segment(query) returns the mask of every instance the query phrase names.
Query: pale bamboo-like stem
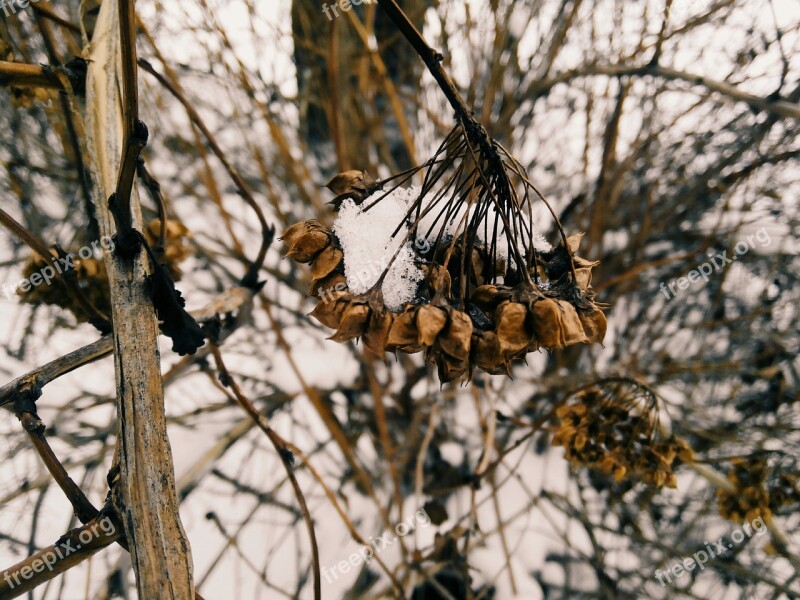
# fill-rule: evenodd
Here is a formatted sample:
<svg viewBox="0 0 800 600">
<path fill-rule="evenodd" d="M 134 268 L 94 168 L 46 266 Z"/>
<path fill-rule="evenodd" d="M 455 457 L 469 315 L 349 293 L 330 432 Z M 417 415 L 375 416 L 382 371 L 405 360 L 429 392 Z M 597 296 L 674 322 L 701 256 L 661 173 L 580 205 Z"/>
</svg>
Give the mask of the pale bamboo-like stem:
<svg viewBox="0 0 800 600">
<path fill-rule="evenodd" d="M 154 309 L 147 290 L 148 257 L 139 249 L 129 260 L 107 254 L 104 258 L 110 284 L 119 428 L 119 476 L 112 487 L 112 501 L 123 523 L 130 548 L 139 596 L 143 598 L 190 598 L 194 595 L 191 550 L 180 520 L 171 450 L 167 434 L 158 345 L 158 328 Z M 95 28 L 89 53 L 89 69 L 87 77 L 87 146 L 94 183 L 96 211 L 102 235 L 114 236 L 116 227 L 108 206 L 108 199 L 116 188 L 123 151 L 125 115 L 120 90 L 124 87 L 130 91 L 131 82 L 123 86 L 123 60 L 136 60 L 126 52 L 120 36 L 121 8 L 117 0 L 106 0 L 102 5 Z M 137 187 L 131 186 L 129 215 L 132 227 L 141 231 L 142 223 Z"/>
</svg>

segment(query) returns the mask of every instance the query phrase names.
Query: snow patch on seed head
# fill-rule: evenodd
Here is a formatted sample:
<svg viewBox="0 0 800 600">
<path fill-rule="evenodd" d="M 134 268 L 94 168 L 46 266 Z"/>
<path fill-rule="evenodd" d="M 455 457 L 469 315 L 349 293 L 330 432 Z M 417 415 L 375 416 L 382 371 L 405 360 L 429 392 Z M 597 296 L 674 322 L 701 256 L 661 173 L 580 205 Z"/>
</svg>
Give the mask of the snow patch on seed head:
<svg viewBox="0 0 800 600">
<path fill-rule="evenodd" d="M 423 279 L 423 272 L 415 263 L 415 254 L 413 250 L 413 240 L 403 243 L 409 231 L 404 217 L 419 193 L 419 188 L 397 188 L 366 212 L 363 208 L 370 205 L 370 198 L 360 207 L 352 200 L 346 200 L 341 206 L 332 230 L 341 244 L 344 254 L 345 275 L 349 290 L 354 294 L 364 294 L 373 287 L 382 273 L 390 267 L 381 287 L 384 304 L 389 310 L 398 311 L 415 296 L 419 282 Z"/>
</svg>

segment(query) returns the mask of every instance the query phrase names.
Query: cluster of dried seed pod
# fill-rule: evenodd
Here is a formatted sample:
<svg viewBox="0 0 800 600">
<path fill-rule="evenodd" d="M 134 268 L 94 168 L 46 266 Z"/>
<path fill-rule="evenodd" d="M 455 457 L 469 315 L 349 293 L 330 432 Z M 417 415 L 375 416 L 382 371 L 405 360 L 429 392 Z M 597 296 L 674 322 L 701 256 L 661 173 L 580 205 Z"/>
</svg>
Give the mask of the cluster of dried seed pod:
<svg viewBox="0 0 800 600">
<path fill-rule="evenodd" d="M 160 261 L 167 265 L 173 281 L 179 281 L 183 273 L 179 265 L 191 254 L 190 248 L 184 243 L 189 236 L 189 231 L 183 223 L 174 219 L 166 219 L 164 226 L 165 235 L 163 249 L 158 246 L 162 220 L 155 218 L 149 222 L 144 232 L 146 240 L 159 257 Z"/>
<path fill-rule="evenodd" d="M 72 312 L 78 322 L 87 322 L 89 318 L 76 295 L 66 292 L 65 288 L 55 280 L 61 276 L 55 276 L 49 281 L 41 281 L 41 274 L 50 268 L 44 258 L 34 253 L 23 266 L 23 277 L 33 284 L 16 290 L 22 301 L 29 304 L 44 304 L 58 306 Z M 74 257 L 69 261 L 69 265 L 85 298 L 101 312 L 107 312 L 110 308 L 110 291 L 106 269 L 102 260 L 92 257 L 85 259 Z M 52 256 L 57 257 L 57 252 L 52 250 Z"/>
<path fill-rule="evenodd" d="M 85 298 L 101 312 L 108 314 L 110 310 L 110 291 L 106 269 L 102 258 L 97 258 L 93 255 L 87 258 L 80 258 L 78 253 L 73 252 L 62 273 L 58 274 L 48 281 L 28 286 L 26 290 L 19 289 L 17 293 L 23 302 L 31 304 L 44 304 L 62 307 L 73 313 L 79 322 L 87 322 L 89 318 L 76 297 L 70 293 L 66 293 L 64 288 L 56 279 L 65 276 L 74 276 Z M 188 229 L 179 221 L 167 219 L 165 226 L 165 241 L 161 259 L 167 266 L 174 281 L 180 280 L 182 273 L 179 265 L 189 256 L 190 251 L 183 241 L 190 235 Z M 45 268 L 49 268 L 43 257 L 33 253 L 23 268 L 23 275 L 26 280 L 36 283 L 35 275 L 42 273 Z M 155 248 L 158 242 L 161 223 L 160 219 L 154 219 L 145 228 L 144 235 L 150 247 Z M 52 250 L 53 257 L 59 256 L 56 251 Z M 97 250 L 96 242 L 93 247 Z"/>
<path fill-rule="evenodd" d="M 800 502 L 800 481 L 796 472 L 780 470 L 780 464 L 770 468 L 766 455 L 735 458 L 727 475 L 727 479 L 733 486 L 732 490 L 717 488 L 717 507 L 721 516 L 735 523 L 751 522 L 760 516 L 767 523 L 774 513 L 788 505 L 794 505 Z"/>
<path fill-rule="evenodd" d="M 556 410 L 559 422 L 552 441 L 553 445 L 564 447 L 566 457 L 573 465 L 596 469 L 613 478 L 618 482 L 624 479 L 636 479 L 656 487 L 676 487 L 676 479 L 673 468 L 679 463 L 692 461 L 692 453 L 686 441 L 676 436 L 660 438 L 650 407 L 646 404 L 635 404 L 606 395 L 602 386 L 592 386 L 575 393 L 571 400 Z"/>
<path fill-rule="evenodd" d="M 286 257 L 310 265 L 312 281 L 309 294 L 320 299 L 311 314 L 324 325 L 336 330 L 331 339 L 340 343 L 361 337 L 366 348 L 376 355 L 398 351 L 408 353 L 425 351 L 430 361 L 436 363 L 441 382 L 456 381 L 471 374 L 475 366 L 491 374 L 510 374 L 511 362 L 541 348 L 558 349 L 581 343 L 602 342 L 606 331 L 605 314 L 591 299 L 590 283 L 592 263 L 573 255 L 581 236 L 573 236 L 550 253 L 542 253 L 533 279 L 521 280 L 513 285 L 505 285 L 452 282 L 455 275 L 436 258 L 419 257 L 419 265 L 424 274 L 415 301 L 407 303 L 400 312 L 389 311 L 383 304 L 380 291 L 376 289 L 359 296 L 350 293 L 344 273 L 344 254 L 334 234 L 320 223 L 313 220 L 298 223 L 290 227 L 281 238 L 288 248 Z M 464 287 L 467 298 L 458 297 L 453 291 Z"/>
</svg>

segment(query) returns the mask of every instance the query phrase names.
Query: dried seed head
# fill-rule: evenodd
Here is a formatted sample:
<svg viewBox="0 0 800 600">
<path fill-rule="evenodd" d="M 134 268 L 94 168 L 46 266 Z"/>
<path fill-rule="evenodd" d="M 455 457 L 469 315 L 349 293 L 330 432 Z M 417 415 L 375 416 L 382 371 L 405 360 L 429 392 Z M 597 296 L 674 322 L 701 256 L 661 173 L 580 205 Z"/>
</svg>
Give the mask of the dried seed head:
<svg viewBox="0 0 800 600">
<path fill-rule="evenodd" d="M 487 314 L 493 314 L 500 303 L 511 298 L 511 292 L 509 289 L 494 285 L 482 285 L 475 289 L 469 300 Z"/>
<path fill-rule="evenodd" d="M 625 478 L 638 478 L 649 485 L 673 487 L 678 484 L 672 468 L 684 459 L 691 460 L 691 453 L 686 442 L 674 436 L 664 439 L 658 437 L 651 412 L 656 406 L 653 394 L 630 379 L 587 387 L 572 396 L 572 400 L 555 411 L 560 423 L 551 443 L 565 447 L 566 458 L 574 465 L 597 469 L 619 481 Z"/>
<path fill-rule="evenodd" d="M 439 378 L 442 383 L 452 382 L 461 380 L 466 374 L 468 369 L 468 363 L 445 354 L 439 354 L 436 361 L 437 365 Z"/>
<path fill-rule="evenodd" d="M 307 295 L 323 298 L 339 291 L 347 291 L 347 285 L 346 278 L 343 273 L 337 272 L 331 274 L 322 278 L 312 280 L 309 291 Z"/>
<path fill-rule="evenodd" d="M 325 187 L 332 191 L 336 196 L 330 203 L 337 211 L 345 199 L 353 199 L 357 205 L 359 204 L 374 191 L 379 188 L 379 184 L 364 171 L 354 170 L 350 170 L 337 175 L 327 183 Z"/>
<path fill-rule="evenodd" d="M 319 221 L 314 220 L 305 221 L 299 222 L 291 226 L 284 232 L 280 238 L 285 244 L 286 246 L 290 248 L 305 234 L 313 230 L 318 230 L 325 231 L 325 229 Z"/>
<path fill-rule="evenodd" d="M 450 301 L 451 297 L 451 276 L 447 269 L 438 264 L 434 263 L 426 268 L 426 281 L 434 295 L 438 295 L 443 299 Z"/>
<path fill-rule="evenodd" d="M 335 194 L 339 195 L 355 191 L 365 191 L 368 185 L 375 182 L 365 171 L 355 170 L 349 170 L 338 174 L 331 179 L 325 186 L 328 189 Z"/>
<path fill-rule="evenodd" d="M 578 315 L 585 334 L 590 343 L 598 343 L 602 344 L 607 330 L 607 321 L 603 312 L 599 308 L 595 307 L 590 311 L 579 310 Z"/>
<path fill-rule="evenodd" d="M 383 357 L 394 319 L 392 313 L 388 311 L 379 312 L 372 309 L 367 328 L 363 336 L 363 340 L 365 347 L 378 357 Z"/>
<path fill-rule="evenodd" d="M 471 344 L 472 352 L 471 362 L 478 367 L 490 374 L 507 374 L 509 371 L 509 366 L 501 350 L 500 343 L 497 335 L 493 332 L 476 330 L 473 335 Z"/>
</svg>

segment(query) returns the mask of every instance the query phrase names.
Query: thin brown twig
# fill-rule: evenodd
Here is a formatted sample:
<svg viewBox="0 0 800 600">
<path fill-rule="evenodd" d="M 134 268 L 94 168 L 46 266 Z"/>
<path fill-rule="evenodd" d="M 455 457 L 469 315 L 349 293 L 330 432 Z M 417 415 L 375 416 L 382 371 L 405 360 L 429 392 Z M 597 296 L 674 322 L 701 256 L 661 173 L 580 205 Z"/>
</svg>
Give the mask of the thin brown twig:
<svg viewBox="0 0 800 600">
<path fill-rule="evenodd" d="M 226 367 L 219 348 L 216 344 L 210 343 L 211 351 L 214 357 L 223 385 L 230 388 L 240 405 L 266 435 L 275 449 L 286 472 L 292 486 L 305 522 L 309 536 L 312 554 L 312 563 L 314 578 L 314 596 L 317 600 L 321 599 L 321 581 L 319 551 L 312 519 L 305 498 L 293 472 L 294 468 L 292 457 L 286 442 L 271 426 L 266 416 L 259 412 L 248 397 L 243 392 Z"/>
<path fill-rule="evenodd" d="M 15 410 L 23 428 L 29 436 L 34 447 L 49 471 L 72 505 L 74 513 L 81 523 L 85 524 L 98 516 L 99 512 L 69 475 L 51 448 L 44 434 L 46 427 L 36 413 L 34 400 L 30 396 L 15 403 Z"/>
<path fill-rule="evenodd" d="M 139 65 L 150 74 L 183 105 L 192 123 L 200 129 L 214 153 L 223 165 L 236 186 L 243 199 L 253 210 L 256 214 L 262 231 L 262 242 L 257 256 L 242 279 L 241 284 L 247 287 L 253 287 L 257 285 L 258 276 L 266 257 L 266 253 L 272 241 L 274 234 L 274 230 L 268 223 L 249 186 L 242 177 L 236 168 L 227 158 L 217 142 L 215 137 L 205 124 L 199 114 L 186 97 L 180 88 L 155 70 L 150 63 L 144 60 L 140 60 Z"/>
<path fill-rule="evenodd" d="M 45 65 L 38 65 L 6 61 L 0 61 L 0 87 L 6 86 L 11 87 L 36 87 L 50 89 L 62 90 L 63 86 L 53 67 Z"/>
<path fill-rule="evenodd" d="M 135 24 L 135 0 L 119 0 L 120 39 L 122 88 L 123 148 L 115 191 L 109 199 L 109 204 L 117 229 L 117 234 L 121 252 L 127 254 L 134 253 L 139 244 L 139 238 L 134 232 L 131 210 L 131 197 L 138 158 L 148 139 L 148 132 L 146 126 L 139 119 L 136 47 L 135 42 L 136 35 Z"/>
<path fill-rule="evenodd" d="M 120 540 L 122 536 L 122 528 L 114 524 L 108 515 L 102 517 L 98 517 L 77 528 L 70 531 L 52 545 L 42 549 L 0 573 L 0 600 L 8 600 L 22 595 L 74 567 L 104 548 Z M 102 520 L 106 523 L 112 523 L 111 527 L 101 525 Z M 84 541 L 88 536 L 89 542 Z"/>
</svg>

